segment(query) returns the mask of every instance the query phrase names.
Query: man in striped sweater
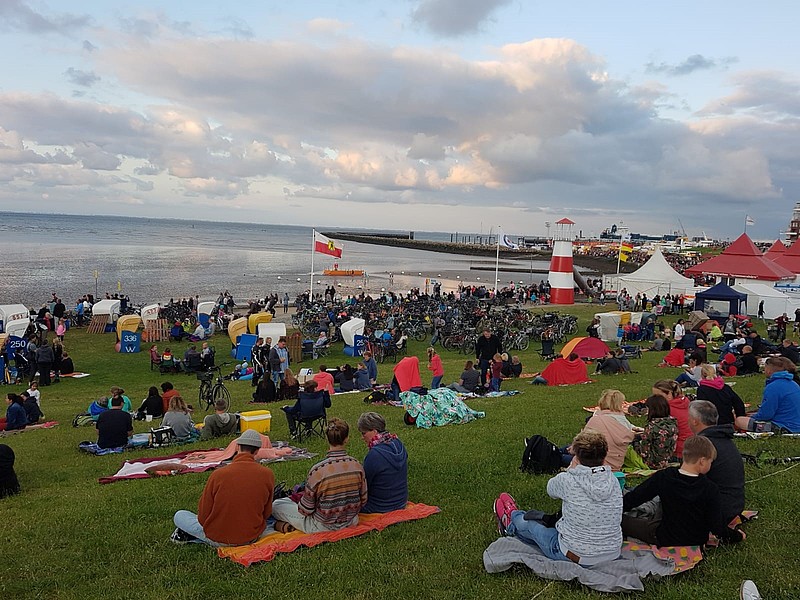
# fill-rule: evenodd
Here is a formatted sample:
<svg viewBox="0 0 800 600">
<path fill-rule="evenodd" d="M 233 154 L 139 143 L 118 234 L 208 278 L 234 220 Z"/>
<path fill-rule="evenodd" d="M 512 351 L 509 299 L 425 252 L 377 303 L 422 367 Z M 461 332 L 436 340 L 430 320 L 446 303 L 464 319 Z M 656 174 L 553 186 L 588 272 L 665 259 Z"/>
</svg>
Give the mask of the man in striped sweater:
<svg viewBox="0 0 800 600">
<path fill-rule="evenodd" d="M 346 453 L 345 448 L 349 439 L 349 425 L 344 421 L 333 417 L 328 423 L 326 433 L 329 445 L 329 450 L 325 459 L 313 466 L 309 472 L 302 497 L 298 504 L 288 497 L 273 501 L 272 513 L 276 521 L 275 530 L 286 532 L 297 529 L 307 533 L 336 530 L 358 523 L 358 515 L 362 507 L 367 501 L 367 487 L 364 471 L 360 463 Z"/>
</svg>

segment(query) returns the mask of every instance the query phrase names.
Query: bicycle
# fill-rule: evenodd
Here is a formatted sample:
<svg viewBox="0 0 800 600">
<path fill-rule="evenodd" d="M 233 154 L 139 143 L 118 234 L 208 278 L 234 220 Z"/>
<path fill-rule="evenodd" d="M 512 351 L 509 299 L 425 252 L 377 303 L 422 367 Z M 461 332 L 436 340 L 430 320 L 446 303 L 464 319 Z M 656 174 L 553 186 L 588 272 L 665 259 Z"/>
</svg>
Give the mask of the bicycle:
<svg viewBox="0 0 800 600">
<path fill-rule="evenodd" d="M 231 398 L 230 393 L 224 384 L 224 378 L 221 373 L 221 366 L 216 366 L 205 372 L 197 373 L 197 378 L 200 382 L 198 398 L 200 407 L 205 403 L 205 410 L 208 411 L 220 399 L 225 401 L 225 410 L 227 411 L 230 405 Z M 214 370 L 217 373 L 215 381 Z"/>
</svg>

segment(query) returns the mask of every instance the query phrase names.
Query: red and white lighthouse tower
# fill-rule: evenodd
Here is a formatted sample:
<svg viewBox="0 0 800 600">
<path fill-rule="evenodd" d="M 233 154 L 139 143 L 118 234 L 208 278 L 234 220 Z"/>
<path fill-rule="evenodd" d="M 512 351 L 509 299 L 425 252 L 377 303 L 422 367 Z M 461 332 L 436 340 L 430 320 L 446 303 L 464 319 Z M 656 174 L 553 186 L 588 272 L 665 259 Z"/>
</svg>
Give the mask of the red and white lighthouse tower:
<svg viewBox="0 0 800 600">
<path fill-rule="evenodd" d="M 556 227 L 553 242 L 553 249 L 548 281 L 551 287 L 550 296 L 550 304 L 561 305 L 574 305 L 574 278 L 573 274 L 572 227 L 575 223 L 566 217 L 555 223 Z"/>
</svg>

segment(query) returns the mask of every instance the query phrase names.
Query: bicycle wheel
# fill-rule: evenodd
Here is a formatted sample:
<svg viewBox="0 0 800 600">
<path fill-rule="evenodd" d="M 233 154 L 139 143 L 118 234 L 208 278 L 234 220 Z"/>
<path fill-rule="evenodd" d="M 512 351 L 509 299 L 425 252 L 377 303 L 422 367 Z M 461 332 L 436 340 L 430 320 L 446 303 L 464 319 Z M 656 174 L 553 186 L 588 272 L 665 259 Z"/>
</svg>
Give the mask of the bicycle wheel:
<svg viewBox="0 0 800 600">
<path fill-rule="evenodd" d="M 230 406 L 230 402 L 231 398 L 230 394 L 227 388 L 222 384 L 216 384 L 213 389 L 212 394 L 212 403 L 215 407 L 218 400 L 225 400 L 225 411 L 227 411 Z"/>
<path fill-rule="evenodd" d="M 425 327 L 420 327 L 414 331 L 413 336 L 416 341 L 421 342 L 426 340 L 427 336 L 427 331 L 423 328 Z"/>
<path fill-rule="evenodd" d="M 516 346 L 519 351 L 525 351 L 529 348 L 530 342 L 529 338 L 526 334 L 522 334 L 517 338 L 516 342 Z"/>
<path fill-rule="evenodd" d="M 205 381 L 201 381 L 199 389 L 198 398 L 198 404 L 201 408 L 204 404 L 207 411 L 211 404 L 210 399 L 211 384 Z"/>
</svg>

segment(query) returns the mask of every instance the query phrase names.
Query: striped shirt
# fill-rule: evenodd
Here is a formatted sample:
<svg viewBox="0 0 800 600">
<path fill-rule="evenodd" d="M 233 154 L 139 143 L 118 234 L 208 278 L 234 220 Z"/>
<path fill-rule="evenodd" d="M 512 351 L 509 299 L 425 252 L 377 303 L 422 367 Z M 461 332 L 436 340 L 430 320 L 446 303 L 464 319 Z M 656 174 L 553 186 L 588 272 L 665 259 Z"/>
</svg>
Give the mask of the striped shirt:
<svg viewBox="0 0 800 600">
<path fill-rule="evenodd" d="M 351 523 L 367 500 L 367 488 L 365 475 L 361 464 L 355 459 L 347 455 L 345 451 L 329 451 L 325 459 L 316 465 L 309 471 L 304 494 L 298 505 L 299 512 L 305 516 L 310 516 L 323 525 L 332 529 L 337 529 Z"/>
</svg>

